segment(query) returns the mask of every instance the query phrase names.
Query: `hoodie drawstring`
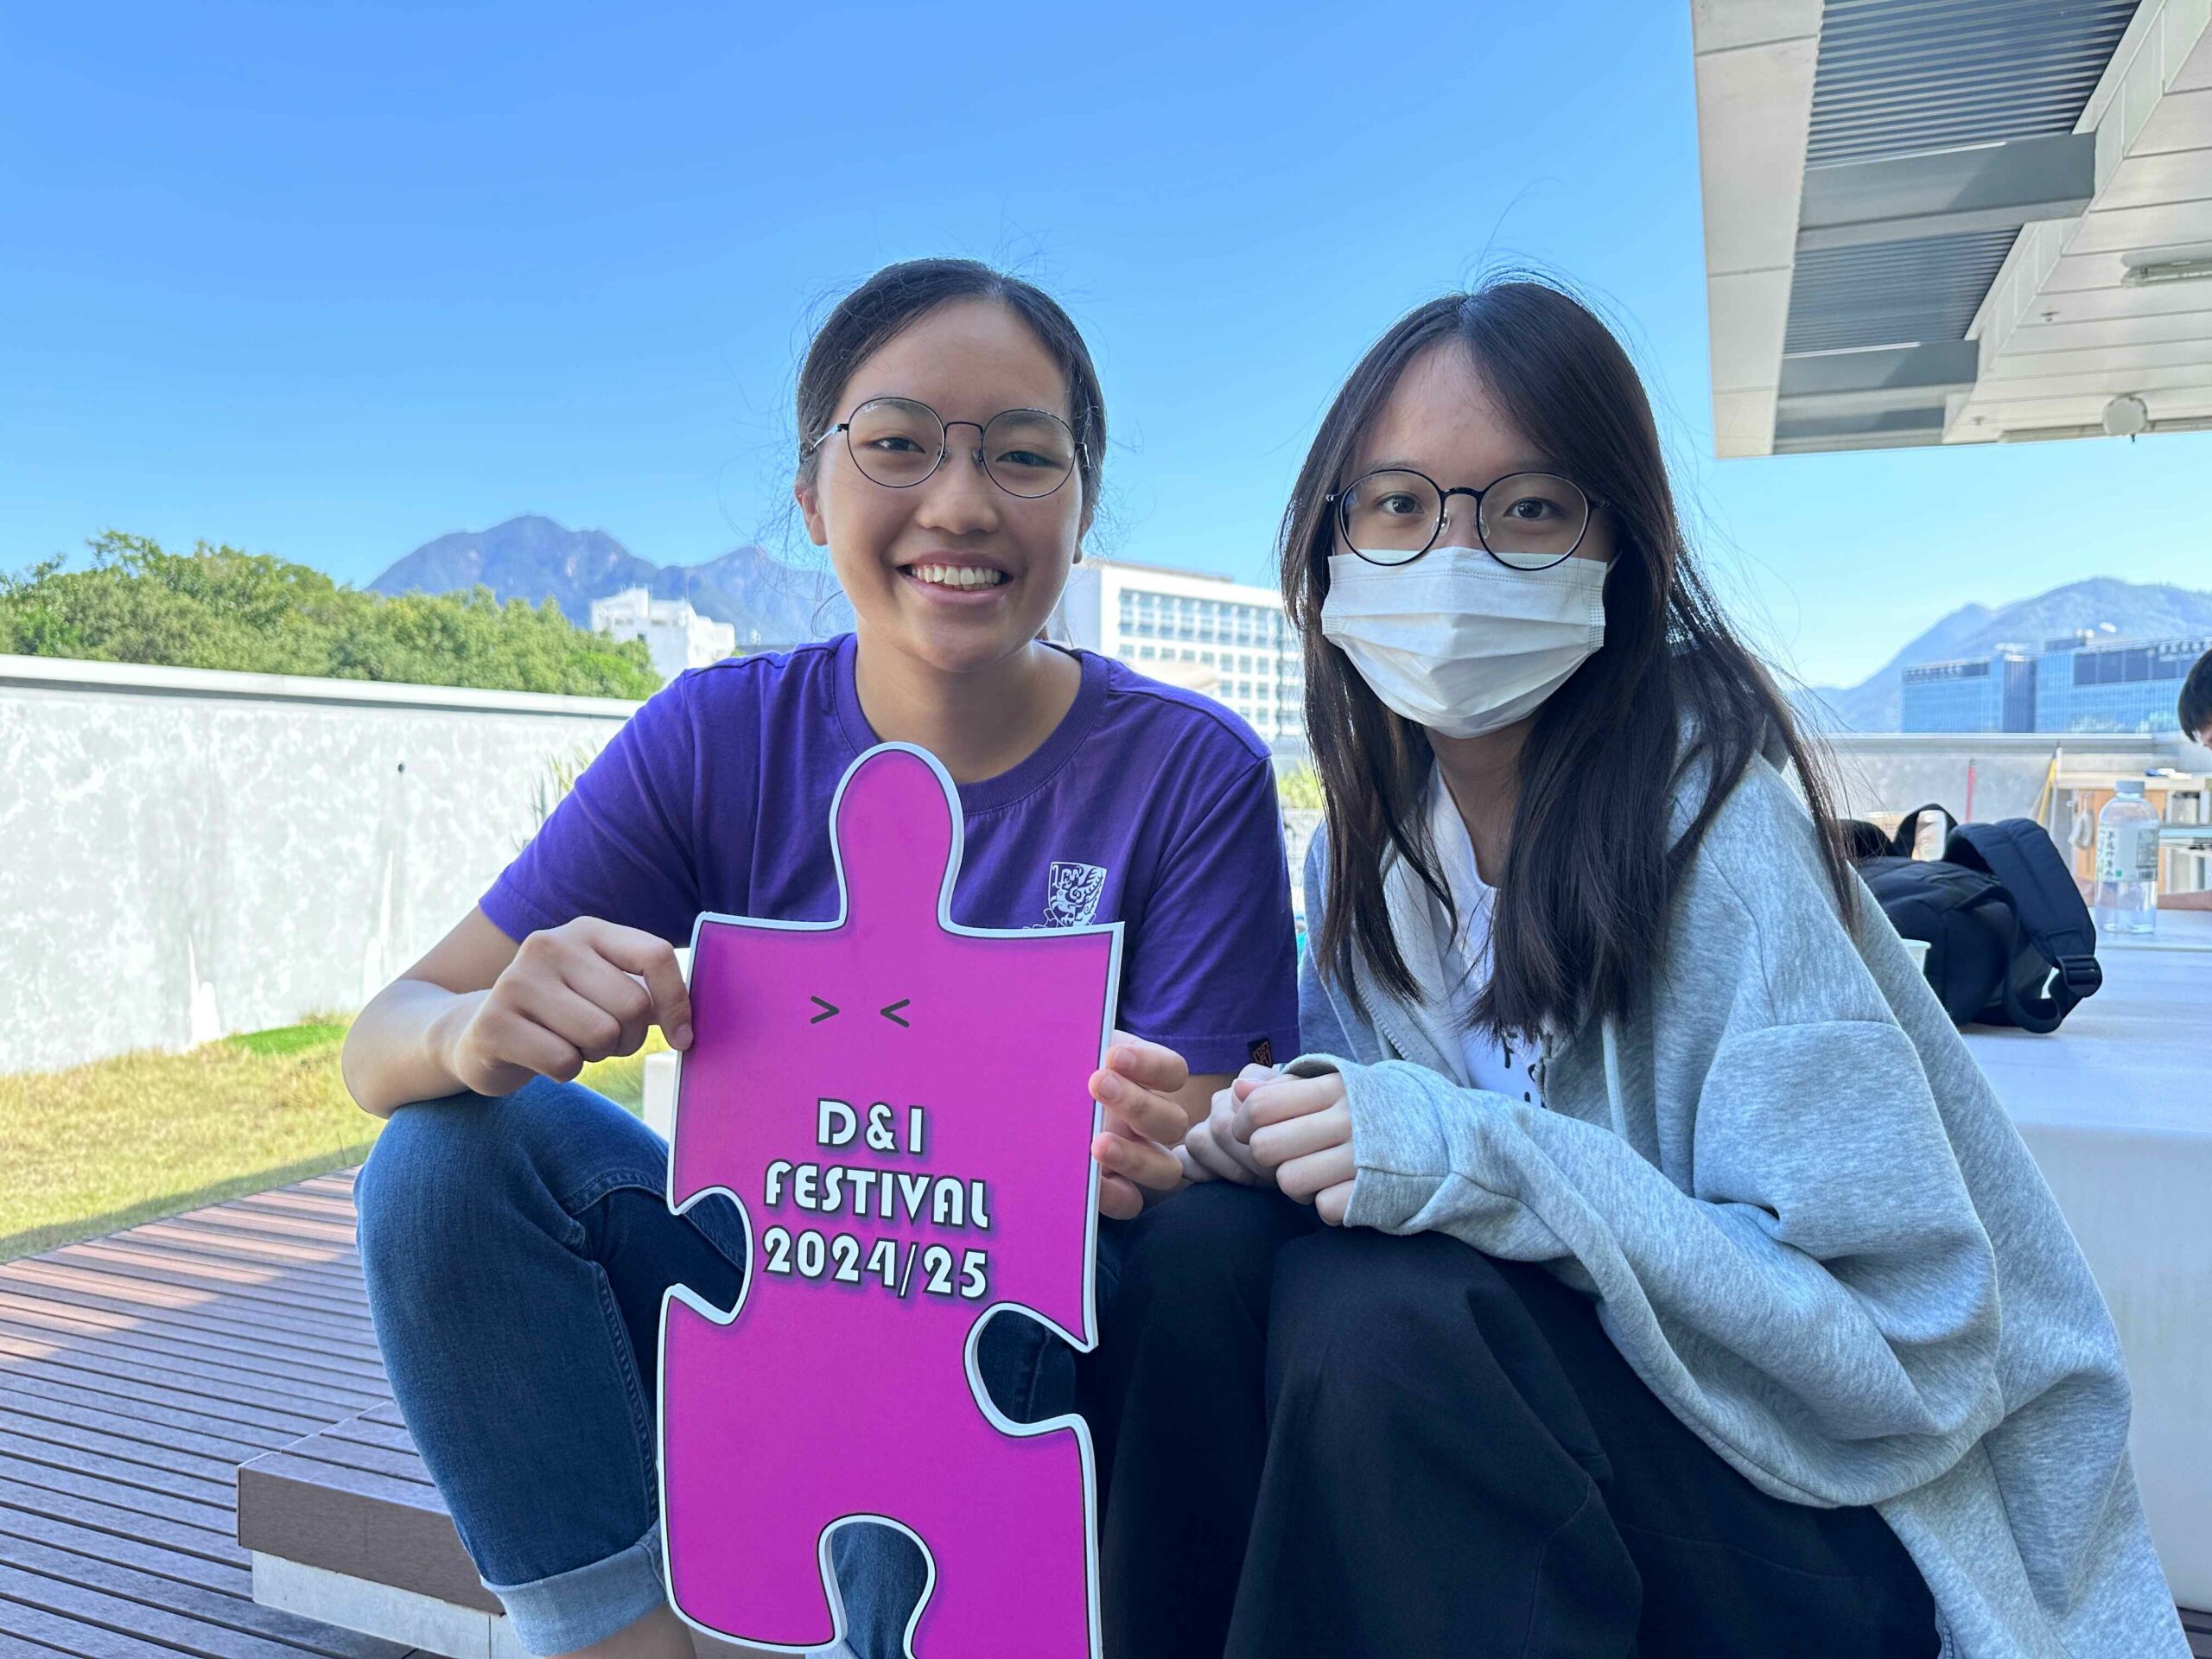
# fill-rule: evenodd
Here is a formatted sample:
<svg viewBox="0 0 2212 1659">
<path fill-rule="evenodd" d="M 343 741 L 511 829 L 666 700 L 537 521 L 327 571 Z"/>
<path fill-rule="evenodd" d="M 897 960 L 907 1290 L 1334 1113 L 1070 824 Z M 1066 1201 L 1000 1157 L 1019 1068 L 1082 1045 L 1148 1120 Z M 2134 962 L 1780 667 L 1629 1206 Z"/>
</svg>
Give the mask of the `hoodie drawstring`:
<svg viewBox="0 0 2212 1659">
<path fill-rule="evenodd" d="M 1629 1137 L 1620 1070 L 1616 1026 L 1611 1014 L 1606 1014 L 1600 1019 L 1605 1074 L 1612 1129 L 1624 1142 Z"/>
</svg>

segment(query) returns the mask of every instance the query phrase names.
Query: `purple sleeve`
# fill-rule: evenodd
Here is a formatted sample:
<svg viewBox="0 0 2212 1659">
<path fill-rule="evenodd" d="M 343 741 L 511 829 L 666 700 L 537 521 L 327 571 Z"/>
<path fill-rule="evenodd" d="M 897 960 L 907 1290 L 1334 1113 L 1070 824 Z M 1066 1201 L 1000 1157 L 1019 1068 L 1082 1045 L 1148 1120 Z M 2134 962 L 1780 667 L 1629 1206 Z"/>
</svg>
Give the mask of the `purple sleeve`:
<svg viewBox="0 0 2212 1659">
<path fill-rule="evenodd" d="M 1257 1058 L 1287 1059 L 1298 1052 L 1295 976 L 1296 950 L 1287 863 L 1273 771 L 1265 760 L 1256 760 L 1189 823 L 1163 863 L 1138 925 L 1129 930 L 1119 1020 L 1122 1029 L 1177 1050 L 1195 1073 L 1234 1073 Z"/>
<path fill-rule="evenodd" d="M 480 901 L 480 909 L 512 939 L 587 915 L 646 931 L 679 944 L 688 943 L 697 909 L 697 881 L 690 841 L 696 778 L 696 746 L 686 686 L 678 679 L 646 702 L 577 779 L 572 789 Z"/>
</svg>

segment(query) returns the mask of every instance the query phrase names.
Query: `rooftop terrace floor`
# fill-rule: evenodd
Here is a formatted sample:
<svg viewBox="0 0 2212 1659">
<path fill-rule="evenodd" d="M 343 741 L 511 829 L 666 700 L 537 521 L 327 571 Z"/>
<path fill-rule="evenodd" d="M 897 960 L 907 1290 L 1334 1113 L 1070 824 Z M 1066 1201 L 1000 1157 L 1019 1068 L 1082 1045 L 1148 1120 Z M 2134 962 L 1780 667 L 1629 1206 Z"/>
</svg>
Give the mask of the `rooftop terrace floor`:
<svg viewBox="0 0 2212 1659">
<path fill-rule="evenodd" d="M 416 1650 L 259 1606 L 251 1600 L 249 1555 L 236 1541 L 236 1466 L 389 1400 L 354 1255 L 351 1173 L 319 1178 L 0 1266 L 0 1654 L 6 1659 L 410 1659 Z M 2186 1613 L 2194 1653 L 2212 1659 L 2212 1617 Z"/>
<path fill-rule="evenodd" d="M 86 1659 L 406 1659 L 411 1649 L 256 1605 L 235 1525 L 236 1465 L 388 1399 L 354 1252 L 351 1176 L 315 1179 L 0 1266 L 0 1655 Z"/>
</svg>

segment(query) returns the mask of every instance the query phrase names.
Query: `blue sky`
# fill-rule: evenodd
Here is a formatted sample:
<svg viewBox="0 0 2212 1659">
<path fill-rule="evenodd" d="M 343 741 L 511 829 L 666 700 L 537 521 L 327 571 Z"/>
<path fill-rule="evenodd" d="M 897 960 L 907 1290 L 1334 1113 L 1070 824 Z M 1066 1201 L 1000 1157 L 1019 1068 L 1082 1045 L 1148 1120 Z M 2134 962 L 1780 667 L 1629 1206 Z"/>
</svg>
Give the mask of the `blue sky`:
<svg viewBox="0 0 2212 1659">
<path fill-rule="evenodd" d="M 1713 462 L 1688 5 L 1678 0 L 1467 7 L 1041 8 L 230 4 L 10 8 L 0 29 L 0 569 L 75 547 L 105 526 L 279 553 L 359 582 L 429 537 L 531 511 L 607 530 L 652 560 L 693 561 L 785 529 L 791 380 L 810 317 L 880 262 L 944 251 L 1007 263 L 1058 292 L 1093 340 L 1109 399 L 1109 551 L 1261 581 L 1285 493 L 1325 398 L 1366 342 L 1402 308 L 1498 261 L 1531 262 L 1573 279 L 1622 325 L 1649 378 L 1701 543 L 1756 636 L 1810 680 L 1856 679 L 1954 605 L 2015 599 L 2086 575 L 2212 583 L 2204 503 L 2212 435 Z"/>
</svg>

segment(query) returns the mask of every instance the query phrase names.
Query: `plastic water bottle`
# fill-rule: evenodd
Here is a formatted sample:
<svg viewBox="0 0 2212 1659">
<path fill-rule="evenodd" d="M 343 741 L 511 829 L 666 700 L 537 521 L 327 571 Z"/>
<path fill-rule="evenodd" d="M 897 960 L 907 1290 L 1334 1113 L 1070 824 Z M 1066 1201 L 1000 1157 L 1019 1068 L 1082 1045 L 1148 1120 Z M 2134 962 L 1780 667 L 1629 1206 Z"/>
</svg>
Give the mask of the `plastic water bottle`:
<svg viewBox="0 0 2212 1659">
<path fill-rule="evenodd" d="M 2097 817 L 2094 905 L 2099 930 L 2113 933 L 2150 933 L 2155 930 L 2158 862 L 2159 817 L 2145 798 L 2145 785 L 2141 779 L 2123 779 L 2117 783 L 2114 796 L 2100 810 Z"/>
</svg>

